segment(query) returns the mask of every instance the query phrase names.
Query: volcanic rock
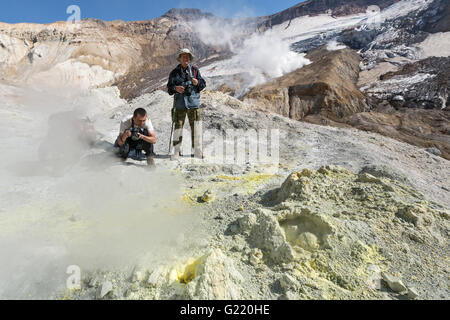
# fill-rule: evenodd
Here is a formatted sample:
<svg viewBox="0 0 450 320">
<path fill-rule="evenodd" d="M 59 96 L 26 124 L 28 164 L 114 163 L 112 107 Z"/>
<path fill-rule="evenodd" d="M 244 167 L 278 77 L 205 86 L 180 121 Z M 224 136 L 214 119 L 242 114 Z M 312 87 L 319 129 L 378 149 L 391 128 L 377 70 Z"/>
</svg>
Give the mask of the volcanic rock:
<svg viewBox="0 0 450 320">
<path fill-rule="evenodd" d="M 311 64 L 263 85 L 254 88 L 244 97 L 244 101 L 253 104 L 257 109 L 280 114 L 296 120 L 304 120 L 311 115 L 319 115 L 334 121 L 338 121 L 359 112 L 363 112 L 367 108 L 364 95 L 356 88 L 356 82 L 358 78 L 360 57 L 354 51 L 347 49 L 329 52 L 324 47 L 309 54 L 307 58 L 313 61 Z"/>
</svg>

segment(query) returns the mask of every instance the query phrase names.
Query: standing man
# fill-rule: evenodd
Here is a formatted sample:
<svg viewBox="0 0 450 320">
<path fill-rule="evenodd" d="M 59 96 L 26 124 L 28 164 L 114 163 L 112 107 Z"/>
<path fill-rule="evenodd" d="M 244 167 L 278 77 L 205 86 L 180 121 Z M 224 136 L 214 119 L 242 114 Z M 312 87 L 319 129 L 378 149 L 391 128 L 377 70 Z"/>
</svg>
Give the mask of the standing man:
<svg viewBox="0 0 450 320">
<path fill-rule="evenodd" d="M 187 115 L 191 129 L 192 147 L 194 152 L 191 156 L 202 159 L 204 158 L 200 143 L 200 138 L 201 130 L 200 126 L 201 122 L 200 99 L 200 92 L 206 87 L 206 83 L 201 75 L 198 67 L 192 64 L 194 57 L 189 49 L 181 49 L 178 54 L 178 60 L 180 63 L 170 74 L 168 84 L 168 93 L 174 96 L 174 105 L 173 120 L 175 124 L 174 141 L 174 154 L 171 159 L 175 160 L 179 159 L 182 142 L 182 131 Z"/>
</svg>

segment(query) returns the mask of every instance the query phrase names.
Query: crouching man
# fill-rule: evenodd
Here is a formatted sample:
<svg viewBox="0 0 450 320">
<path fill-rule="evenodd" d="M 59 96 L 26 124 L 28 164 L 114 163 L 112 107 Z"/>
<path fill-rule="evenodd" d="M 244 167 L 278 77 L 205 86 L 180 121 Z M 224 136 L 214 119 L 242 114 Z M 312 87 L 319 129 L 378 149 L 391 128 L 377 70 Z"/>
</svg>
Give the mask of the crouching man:
<svg viewBox="0 0 450 320">
<path fill-rule="evenodd" d="M 115 143 L 115 147 L 119 147 L 119 155 L 125 160 L 131 158 L 138 161 L 147 160 L 148 165 L 154 166 L 154 145 L 157 141 L 154 129 L 150 120 L 147 116 L 146 110 L 139 108 L 134 112 L 133 116 L 128 117 L 123 120 L 120 125 L 120 133 Z M 145 151 L 145 155 L 141 153 Z"/>
</svg>

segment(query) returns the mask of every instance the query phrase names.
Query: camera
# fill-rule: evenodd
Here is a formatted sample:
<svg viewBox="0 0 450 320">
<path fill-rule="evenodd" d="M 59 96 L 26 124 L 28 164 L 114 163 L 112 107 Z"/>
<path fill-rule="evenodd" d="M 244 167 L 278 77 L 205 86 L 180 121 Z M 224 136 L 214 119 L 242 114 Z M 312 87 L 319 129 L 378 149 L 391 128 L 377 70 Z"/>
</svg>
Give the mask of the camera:
<svg viewBox="0 0 450 320">
<path fill-rule="evenodd" d="M 182 86 L 183 86 L 185 90 L 184 89 L 184 94 L 188 97 L 190 97 L 192 94 L 194 87 L 192 83 L 192 81 L 187 81 L 182 84 Z"/>
<path fill-rule="evenodd" d="M 132 140 L 134 141 L 138 141 L 139 139 L 139 134 L 144 134 L 144 129 L 140 128 L 133 127 L 129 129 L 132 135 L 131 136 Z"/>
</svg>

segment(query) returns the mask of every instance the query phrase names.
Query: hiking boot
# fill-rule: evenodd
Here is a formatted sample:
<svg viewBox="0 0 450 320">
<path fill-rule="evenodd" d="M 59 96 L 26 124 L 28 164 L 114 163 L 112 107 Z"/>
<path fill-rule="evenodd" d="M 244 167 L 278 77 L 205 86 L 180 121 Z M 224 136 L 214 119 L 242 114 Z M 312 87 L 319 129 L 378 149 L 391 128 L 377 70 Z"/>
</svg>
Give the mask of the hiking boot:
<svg viewBox="0 0 450 320">
<path fill-rule="evenodd" d="M 175 161 L 179 160 L 180 156 L 180 153 L 178 152 L 176 153 L 175 153 L 170 157 L 171 161 Z"/>
<path fill-rule="evenodd" d="M 171 161 L 174 161 L 179 160 L 179 159 L 181 155 L 181 151 L 180 153 L 181 149 L 179 147 L 175 147 L 174 152 L 174 153 L 171 157 Z"/>
<path fill-rule="evenodd" d="M 200 159 L 204 159 L 205 158 L 203 153 L 202 151 L 197 149 L 192 156 L 194 158 Z"/>
</svg>

